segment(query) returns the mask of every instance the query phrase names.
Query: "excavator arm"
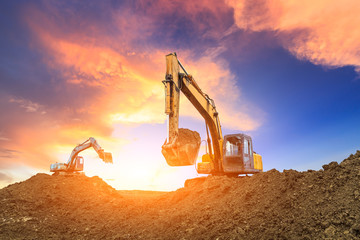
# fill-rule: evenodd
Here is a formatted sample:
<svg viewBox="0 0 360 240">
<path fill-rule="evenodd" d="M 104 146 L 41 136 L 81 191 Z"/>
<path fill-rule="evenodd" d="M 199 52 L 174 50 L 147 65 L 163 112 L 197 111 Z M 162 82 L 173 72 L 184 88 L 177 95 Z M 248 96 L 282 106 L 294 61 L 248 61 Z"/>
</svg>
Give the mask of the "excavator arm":
<svg viewBox="0 0 360 240">
<path fill-rule="evenodd" d="M 75 147 L 72 152 L 67 163 L 68 168 L 70 171 L 73 166 L 74 166 L 75 160 L 79 153 L 91 147 L 95 148 L 94 149 L 97 153 L 99 157 L 100 158 L 106 163 L 113 163 L 112 158 L 112 154 L 104 151 L 93 137 L 90 137 L 89 139 Z"/>
<path fill-rule="evenodd" d="M 210 156 L 214 171 L 217 172 L 221 171 L 222 167 L 221 163 L 222 155 L 222 144 L 223 140 L 219 116 L 214 101 L 206 94 L 202 91 L 192 76 L 188 74 L 177 58 L 176 52 L 166 55 L 166 78 L 163 82 L 165 86 L 165 112 L 168 116 L 168 142 L 165 142 L 162 148 L 162 152 L 169 165 L 174 166 L 180 166 L 194 164 L 197 157 L 197 153 L 200 146 L 195 144 L 179 145 L 179 130 L 178 126 L 179 120 L 180 96 L 180 91 L 184 94 L 205 120 L 207 126 L 210 131 L 211 139 L 208 139 L 208 147 L 210 152 Z M 196 152 L 196 155 L 194 159 L 194 154 L 180 154 L 184 152 Z M 181 67 L 183 72 L 179 72 Z M 189 156 L 193 158 L 191 160 Z M 212 155 L 212 150 L 214 151 Z"/>
</svg>

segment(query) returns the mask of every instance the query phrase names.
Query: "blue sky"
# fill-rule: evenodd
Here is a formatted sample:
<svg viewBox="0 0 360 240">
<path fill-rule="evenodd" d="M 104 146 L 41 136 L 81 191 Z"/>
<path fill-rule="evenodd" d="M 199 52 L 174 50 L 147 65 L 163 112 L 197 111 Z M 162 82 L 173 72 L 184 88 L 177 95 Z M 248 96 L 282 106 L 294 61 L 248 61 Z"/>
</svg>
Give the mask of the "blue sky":
<svg viewBox="0 0 360 240">
<path fill-rule="evenodd" d="M 185 179 L 198 176 L 193 167 L 175 168 L 168 167 L 160 152 L 161 146 L 166 136 L 166 121 L 162 80 L 165 73 L 165 55 L 175 51 L 187 70 L 194 75 L 201 88 L 216 101 L 224 134 L 245 132 L 253 137 L 254 149 L 263 156 L 264 169 L 320 169 L 322 165 L 332 161 L 340 161 L 359 149 L 360 135 L 360 82 L 359 78 L 360 54 L 360 34 L 357 29 L 360 22 L 358 2 L 348 0 L 341 4 L 336 1 L 304 1 L 300 4 L 286 1 L 178 1 L 153 1 L 21 1 L 0 3 L 0 112 L 0 187 L 29 177 L 38 172 L 47 172 L 50 162 L 65 162 L 73 147 L 91 136 L 96 138 L 106 150 L 113 152 L 116 164 L 112 167 L 101 163 L 94 153 L 85 153 L 87 174 L 100 176 L 119 189 L 173 190 L 181 186 Z M 184 98 L 180 125 L 198 131 L 205 139 L 205 126 L 200 116 Z"/>
</svg>

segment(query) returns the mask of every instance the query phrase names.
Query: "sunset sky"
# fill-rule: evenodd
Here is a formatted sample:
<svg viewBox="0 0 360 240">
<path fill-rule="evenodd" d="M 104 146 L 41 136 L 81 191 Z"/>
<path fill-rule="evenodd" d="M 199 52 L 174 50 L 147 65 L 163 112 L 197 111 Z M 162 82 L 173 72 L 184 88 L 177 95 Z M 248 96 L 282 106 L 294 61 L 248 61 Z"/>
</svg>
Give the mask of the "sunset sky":
<svg viewBox="0 0 360 240">
<path fill-rule="evenodd" d="M 168 166 L 160 151 L 166 137 L 166 116 L 164 112 L 164 89 L 161 82 L 165 76 L 165 54 L 176 52 L 181 62 L 202 88 L 216 103 L 224 134 L 244 132 L 252 136 L 255 151 L 263 156 L 264 170 L 277 169 L 315 170 L 332 161 L 341 161 L 360 147 L 360 2 L 356 0 L 306 0 L 302 1 L 280 0 L 256 0 L 146 1 L 20 1 L 1 1 L 0 7 L 0 188 L 17 181 L 22 181 L 39 172 L 49 173 L 50 163 L 66 162 L 73 148 L 90 137 L 94 137 L 105 150 L 113 153 L 114 165 L 102 163 L 93 150 L 87 150 L 81 154 L 85 159 L 85 172 L 87 176 L 98 175 L 117 189 L 176 190 L 183 185 L 185 179 L 198 176 L 193 166 L 176 168 Z M 204 120 L 182 95 L 180 126 L 198 131 L 204 140 L 206 136 Z"/>
</svg>

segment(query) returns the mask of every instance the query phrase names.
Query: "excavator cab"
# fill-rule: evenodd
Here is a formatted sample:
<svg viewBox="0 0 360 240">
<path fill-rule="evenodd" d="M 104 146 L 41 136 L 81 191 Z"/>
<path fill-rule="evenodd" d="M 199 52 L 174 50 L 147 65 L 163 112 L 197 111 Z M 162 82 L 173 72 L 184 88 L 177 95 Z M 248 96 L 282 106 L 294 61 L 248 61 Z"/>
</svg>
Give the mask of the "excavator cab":
<svg viewBox="0 0 360 240">
<path fill-rule="evenodd" d="M 252 141 L 251 137 L 247 135 L 243 134 L 233 134 L 224 136 L 223 147 L 223 168 L 225 173 L 248 174 L 254 173 L 262 171 L 262 161 L 260 166 L 259 160 L 260 161 L 257 157 L 254 158 L 255 153 L 253 152 Z"/>
<path fill-rule="evenodd" d="M 76 156 L 75 163 L 74 162 L 74 167 L 73 171 L 83 171 L 84 164 L 84 160 L 82 156 Z"/>
<path fill-rule="evenodd" d="M 222 148 L 223 148 L 221 165 L 222 163 L 222 172 L 226 174 L 232 175 L 245 174 L 251 174 L 263 171 L 262 170 L 262 161 L 261 156 L 253 152 L 252 144 L 252 140 L 250 136 L 243 134 L 232 134 L 224 136 Z M 205 174 L 213 174 L 212 170 L 213 168 L 211 162 L 213 161 L 211 155 L 207 153 L 202 156 L 202 161 L 197 164 L 197 169 L 198 173 Z"/>
<path fill-rule="evenodd" d="M 68 164 L 64 163 L 57 163 L 51 164 L 50 168 L 50 172 L 60 172 L 71 171 L 76 172 L 83 171 L 84 163 L 84 158 L 81 156 L 76 156 L 72 165 L 70 167 Z"/>
</svg>

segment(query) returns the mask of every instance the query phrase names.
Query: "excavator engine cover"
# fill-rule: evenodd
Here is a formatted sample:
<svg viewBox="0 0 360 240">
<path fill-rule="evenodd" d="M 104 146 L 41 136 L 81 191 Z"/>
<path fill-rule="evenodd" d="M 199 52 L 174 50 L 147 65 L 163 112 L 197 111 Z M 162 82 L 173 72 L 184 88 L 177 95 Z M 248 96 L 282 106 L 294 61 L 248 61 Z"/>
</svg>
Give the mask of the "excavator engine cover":
<svg viewBox="0 0 360 240">
<path fill-rule="evenodd" d="M 162 153 L 167 162 L 171 166 L 179 166 L 194 165 L 196 161 L 198 154 L 200 148 L 201 142 L 200 134 L 198 132 L 187 129 L 180 128 L 178 137 L 176 137 L 173 141 L 169 143 L 165 143 L 162 147 Z"/>
</svg>

